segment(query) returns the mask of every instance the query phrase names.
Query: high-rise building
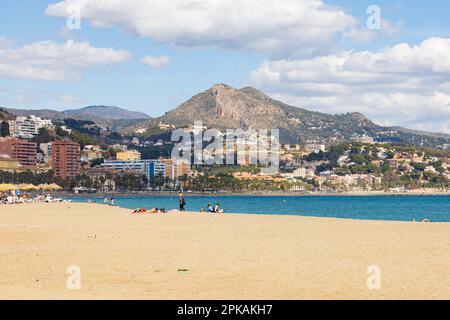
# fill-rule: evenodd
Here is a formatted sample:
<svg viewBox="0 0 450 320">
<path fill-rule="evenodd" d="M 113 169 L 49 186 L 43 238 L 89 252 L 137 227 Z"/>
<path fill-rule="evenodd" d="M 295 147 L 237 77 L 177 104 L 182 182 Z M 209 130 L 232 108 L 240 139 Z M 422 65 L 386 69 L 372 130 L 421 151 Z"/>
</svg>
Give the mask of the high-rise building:
<svg viewBox="0 0 450 320">
<path fill-rule="evenodd" d="M 159 160 L 155 160 L 148 163 L 148 170 L 149 174 L 147 176 L 149 181 L 148 182 L 150 188 L 156 180 L 160 178 L 166 178 L 166 165 L 163 161 Z"/>
<path fill-rule="evenodd" d="M 12 158 L 16 160 L 25 168 L 32 168 L 36 167 L 37 161 L 37 145 L 36 143 L 14 138 L 6 137 L 8 138 L 0 138 L 0 154 L 5 154 Z"/>
<path fill-rule="evenodd" d="M 68 177 L 74 177 L 80 174 L 81 164 L 80 160 L 81 156 L 80 145 L 76 143 L 69 141 L 55 141 L 52 145 L 52 167 L 55 176 L 60 177 L 64 179 Z"/>
</svg>

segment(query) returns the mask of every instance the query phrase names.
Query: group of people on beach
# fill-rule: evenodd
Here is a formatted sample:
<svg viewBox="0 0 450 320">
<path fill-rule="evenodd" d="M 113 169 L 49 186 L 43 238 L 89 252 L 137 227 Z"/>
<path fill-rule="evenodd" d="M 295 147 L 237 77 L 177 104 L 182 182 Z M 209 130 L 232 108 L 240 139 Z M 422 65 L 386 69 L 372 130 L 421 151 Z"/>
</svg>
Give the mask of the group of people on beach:
<svg viewBox="0 0 450 320">
<path fill-rule="evenodd" d="M 37 194 L 22 192 L 18 193 L 0 193 L 0 204 L 18 204 L 41 203 L 52 203 L 65 202 L 65 200 L 58 198 L 53 197 L 48 194 Z"/>
<path fill-rule="evenodd" d="M 165 213 L 182 212 L 186 212 L 187 203 L 183 193 L 179 193 L 179 211 L 175 210 L 167 211 L 166 209 L 162 208 L 144 209 L 146 208 L 138 208 L 132 211 L 133 214 L 137 214 L 160 213 Z M 226 212 L 222 209 L 218 203 L 213 206 L 210 202 L 205 209 L 201 209 L 200 212 L 213 213 L 223 213 Z M 105 196 L 104 201 L 105 205 L 115 206 L 115 201 L 114 197 Z M 91 198 L 87 202 L 92 203 Z"/>
<path fill-rule="evenodd" d="M 224 210 L 220 208 L 220 206 L 221 205 L 217 204 L 213 206 L 212 207 L 211 203 L 208 203 L 206 210 L 207 213 L 224 213 Z"/>
<path fill-rule="evenodd" d="M 115 206 L 115 201 L 114 197 L 105 197 L 104 202 L 105 205 Z"/>
<path fill-rule="evenodd" d="M 217 203 L 213 207 L 211 203 L 208 203 L 206 209 L 201 209 L 201 212 L 214 213 L 224 213 L 224 210 L 219 207 L 221 206 Z M 183 193 L 180 193 L 179 202 L 179 211 L 181 212 L 185 212 L 186 210 L 186 206 L 187 204 Z"/>
</svg>

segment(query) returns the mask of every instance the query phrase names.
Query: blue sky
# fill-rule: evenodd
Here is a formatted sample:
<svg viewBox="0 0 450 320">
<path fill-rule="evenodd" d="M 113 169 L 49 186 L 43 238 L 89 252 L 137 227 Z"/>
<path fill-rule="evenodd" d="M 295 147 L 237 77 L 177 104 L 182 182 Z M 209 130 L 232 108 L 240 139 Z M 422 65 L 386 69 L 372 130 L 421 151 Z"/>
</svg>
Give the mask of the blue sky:
<svg viewBox="0 0 450 320">
<path fill-rule="evenodd" d="M 259 13 L 270 29 L 257 22 L 247 21 L 225 4 L 219 10 L 236 16 L 237 22 L 229 22 L 215 12 L 207 13 L 202 9 L 197 18 L 194 6 L 192 22 L 184 25 L 176 13 L 183 0 L 167 0 L 173 5 L 156 16 L 151 12 L 159 10 L 142 0 L 115 1 L 124 4 L 108 8 L 105 15 L 102 8 L 82 8 L 81 30 L 64 30 L 66 25 L 65 8 L 71 4 L 77 4 L 80 0 L 15 0 L 0 3 L 0 106 L 36 109 L 40 108 L 69 109 L 87 105 L 113 105 L 144 112 L 152 116 L 159 116 L 195 94 L 210 87 L 215 83 L 226 83 L 236 87 L 252 85 L 279 99 L 301 107 L 331 113 L 359 111 L 384 124 L 399 124 L 419 129 L 450 132 L 449 75 L 446 64 L 432 67 L 410 63 L 395 75 L 382 68 L 378 71 L 361 69 L 373 79 L 392 79 L 392 85 L 380 87 L 359 78 L 360 72 L 353 67 L 354 76 L 342 70 L 332 76 L 325 74 L 336 65 L 318 65 L 313 59 L 339 57 L 345 53 L 353 52 L 340 67 L 348 65 L 363 52 L 370 52 L 370 58 L 392 62 L 391 53 L 387 50 L 405 41 L 412 49 L 401 52 L 400 59 L 417 61 L 430 52 L 429 47 L 434 46 L 439 50 L 446 50 L 450 31 L 448 20 L 449 1 L 360 1 L 336 0 L 324 1 L 329 7 L 312 12 L 324 23 L 324 34 L 330 32 L 331 37 L 314 40 L 314 36 L 301 38 L 318 25 L 313 21 L 301 22 L 302 0 L 291 0 L 288 9 L 299 13 L 299 21 L 289 16 L 290 25 L 283 24 L 284 18 Z M 60 47 L 70 40 L 79 43 L 89 42 L 90 47 L 116 50 L 116 56 L 109 61 L 110 56 L 105 51 L 91 52 L 100 62 L 86 55 L 86 60 L 72 66 L 65 66 L 65 51 L 57 48 L 57 56 L 48 57 L 40 50 L 36 59 L 30 58 L 28 50 L 23 48 L 44 41 Z M 373 4 L 380 6 L 383 22 L 383 29 L 366 40 L 346 35 L 350 28 L 358 35 L 364 33 L 368 6 Z M 344 26 L 331 26 L 321 19 L 323 11 L 332 12 L 337 18 L 342 11 L 346 14 Z M 140 62 L 147 55 L 154 57 L 166 57 L 171 60 L 168 65 L 160 67 L 150 66 Z M 33 73 L 40 72 L 49 66 L 58 75 L 43 79 Z M 268 0 L 255 0 L 251 12 L 263 10 Z M 431 38 L 442 39 L 430 43 L 419 51 L 412 48 Z M 135 24 L 135 15 L 156 23 Z M 299 28 L 284 38 L 283 28 Z M 111 24 L 107 27 L 93 26 L 97 20 Z M 315 76 L 306 80 L 303 74 L 313 69 Z M 412 76 L 415 80 L 406 88 L 405 84 Z M 365 97 L 358 100 L 352 97 L 355 93 Z M 186 0 L 191 5 L 197 5 L 198 0 Z M 60 6 L 47 10 L 48 7 L 59 2 Z M 30 76 L 22 76 L 25 71 L 30 71 Z M 350 85 L 349 78 L 357 78 Z M 410 100 L 415 102 L 409 110 Z M 295 35 L 301 35 L 297 43 Z M 28 61 L 20 61 L 23 55 Z M 133 1 L 137 8 L 134 12 Z"/>
<path fill-rule="evenodd" d="M 118 66 L 108 67 L 100 71 L 96 70 L 84 72 L 82 81 L 67 81 L 47 82 L 0 79 L 0 86 L 23 91 L 28 91 L 38 98 L 36 102 L 14 103 L 14 97 L 11 97 L 12 106 L 32 109 L 45 107 L 63 109 L 76 107 L 75 105 L 67 107 L 58 103 L 54 104 L 54 96 L 67 95 L 80 98 L 86 105 L 97 104 L 122 106 L 131 109 L 145 112 L 154 116 L 160 115 L 195 94 L 210 87 L 212 84 L 221 82 L 236 86 L 241 86 L 247 84 L 251 70 L 257 67 L 264 58 L 261 53 L 230 51 L 222 52 L 216 49 L 175 49 L 170 46 L 156 44 L 150 39 L 139 38 L 117 28 L 107 29 L 97 29 L 82 21 L 82 29 L 73 32 L 74 40 L 89 41 L 93 46 L 125 49 L 131 52 L 134 58 Z M 1 26 L 1 35 L 13 41 L 14 47 L 35 41 L 51 40 L 63 43 L 67 39 L 61 35 L 61 30 L 65 25 L 65 19 L 44 16 L 47 5 L 56 1 L 28 0 L 2 2 L 0 14 Z M 172 62 L 169 67 L 162 69 L 152 69 L 140 64 L 138 60 L 148 54 L 170 56 Z"/>
</svg>

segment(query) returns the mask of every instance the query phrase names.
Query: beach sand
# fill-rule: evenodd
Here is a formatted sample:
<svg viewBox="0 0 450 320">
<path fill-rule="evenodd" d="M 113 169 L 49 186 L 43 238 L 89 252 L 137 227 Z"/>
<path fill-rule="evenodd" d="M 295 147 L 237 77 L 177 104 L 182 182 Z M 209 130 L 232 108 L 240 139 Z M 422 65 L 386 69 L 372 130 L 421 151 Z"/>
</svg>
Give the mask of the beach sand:
<svg viewBox="0 0 450 320">
<path fill-rule="evenodd" d="M 358 221 L 281 216 L 184 214 L 180 215 L 131 215 L 129 210 L 92 204 L 33 204 L 20 206 L 0 206 L 0 299 L 421 299 L 450 299 L 450 224 Z M 73 265 L 79 266 L 81 271 L 81 290 L 69 290 L 66 286 L 67 268 Z M 381 269 L 381 289 L 369 290 L 367 286 L 367 267 L 377 264 Z"/>
</svg>

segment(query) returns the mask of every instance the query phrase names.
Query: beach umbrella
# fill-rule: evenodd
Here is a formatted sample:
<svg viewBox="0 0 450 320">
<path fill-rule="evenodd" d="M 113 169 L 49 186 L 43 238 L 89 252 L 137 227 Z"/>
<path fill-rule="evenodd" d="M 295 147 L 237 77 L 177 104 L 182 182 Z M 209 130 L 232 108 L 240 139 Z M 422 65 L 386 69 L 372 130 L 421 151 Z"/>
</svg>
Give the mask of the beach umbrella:
<svg viewBox="0 0 450 320">
<path fill-rule="evenodd" d="M 18 186 L 17 185 L 18 189 L 26 191 L 36 190 L 38 188 L 32 184 L 22 184 Z"/>
<path fill-rule="evenodd" d="M 45 184 L 41 184 L 36 187 L 40 190 L 44 190 L 47 191 L 52 190 L 50 186 L 51 185 Z"/>
<path fill-rule="evenodd" d="M 50 190 L 60 190 L 63 188 L 58 185 L 54 183 L 51 184 L 48 186 L 52 189 Z"/>
<path fill-rule="evenodd" d="M 18 189 L 18 186 L 11 184 L 0 184 L 0 192 L 5 192 L 14 190 Z"/>
</svg>

